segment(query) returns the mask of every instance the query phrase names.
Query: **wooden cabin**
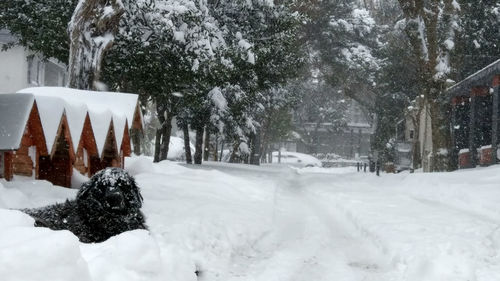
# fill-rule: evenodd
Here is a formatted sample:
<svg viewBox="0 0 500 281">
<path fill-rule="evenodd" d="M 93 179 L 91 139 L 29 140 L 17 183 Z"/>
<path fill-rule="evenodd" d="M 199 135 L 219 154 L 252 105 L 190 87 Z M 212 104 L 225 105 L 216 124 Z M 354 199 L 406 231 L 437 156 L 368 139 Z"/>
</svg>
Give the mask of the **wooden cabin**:
<svg viewBox="0 0 500 281">
<path fill-rule="evenodd" d="M 0 178 L 11 180 L 14 175 L 28 176 L 38 179 L 44 179 L 61 186 L 70 187 L 74 170 L 89 177 L 105 167 L 124 167 L 125 157 L 130 156 L 133 144 L 139 144 L 131 141 L 131 134 L 142 133 L 143 123 L 137 95 L 117 93 L 84 91 L 57 87 L 40 87 L 22 90 L 16 94 L 0 94 Z"/>
<path fill-rule="evenodd" d="M 500 131 L 500 60 L 498 60 L 488 66 L 456 84 L 447 90 L 447 94 L 450 100 L 452 111 L 452 130 L 453 154 L 457 159 L 459 168 L 470 168 L 478 165 L 485 166 L 497 163 L 499 159 Z"/>
<path fill-rule="evenodd" d="M 39 159 L 48 155 L 47 149 L 39 114 L 37 104 L 32 95 L 6 94 L 0 95 L 0 135 L 0 178 L 11 180 L 14 175 L 18 175 L 38 178 L 40 169 L 40 163 Z"/>
<path fill-rule="evenodd" d="M 105 167 L 124 167 L 125 157 L 130 156 L 133 143 L 130 138 L 131 133 L 142 133 L 143 123 L 137 95 L 117 93 L 84 91 L 58 87 L 40 87 L 21 90 L 20 93 L 31 93 L 40 106 L 40 118 L 46 143 L 46 152 L 40 159 L 41 170 L 40 179 L 46 179 L 58 185 L 70 187 L 73 169 L 89 177 Z"/>
</svg>

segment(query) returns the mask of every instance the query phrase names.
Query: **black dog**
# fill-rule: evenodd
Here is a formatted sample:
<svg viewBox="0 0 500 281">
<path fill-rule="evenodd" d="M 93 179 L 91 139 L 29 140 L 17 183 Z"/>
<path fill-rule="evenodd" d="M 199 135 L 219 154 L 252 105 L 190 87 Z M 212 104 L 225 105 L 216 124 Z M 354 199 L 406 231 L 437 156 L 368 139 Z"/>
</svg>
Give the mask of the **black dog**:
<svg viewBox="0 0 500 281">
<path fill-rule="evenodd" d="M 68 200 L 62 204 L 57 204 L 35 209 L 28 209 L 22 210 L 35 219 L 35 226 L 49 228 L 55 230 L 68 230 L 74 233 L 84 243 L 101 242 L 113 236 L 129 230 L 140 229 L 147 229 L 144 216 L 140 210 L 143 199 L 133 177 L 123 170 L 118 168 L 108 168 L 97 173 L 87 182 L 83 184 L 78 192 L 75 200 Z"/>
</svg>

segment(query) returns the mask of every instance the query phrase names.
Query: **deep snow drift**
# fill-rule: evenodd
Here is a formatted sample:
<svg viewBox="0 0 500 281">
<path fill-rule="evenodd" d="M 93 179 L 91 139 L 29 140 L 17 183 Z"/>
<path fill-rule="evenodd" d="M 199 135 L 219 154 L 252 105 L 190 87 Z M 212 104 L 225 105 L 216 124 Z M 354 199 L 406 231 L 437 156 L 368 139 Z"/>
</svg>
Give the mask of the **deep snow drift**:
<svg viewBox="0 0 500 281">
<path fill-rule="evenodd" d="M 212 163 L 197 167 L 188 167 L 170 162 L 153 163 L 147 157 L 127 160 L 127 169 L 136 177 L 144 198 L 144 211 L 150 231 L 140 230 L 123 233 L 98 244 L 81 244 L 72 233 L 32 227 L 33 220 L 27 215 L 13 209 L 38 207 L 74 197 L 76 191 L 52 186 L 46 182 L 19 178 L 13 182 L 0 181 L 0 280 L 230 280 L 429 280 L 433 281 L 500 280 L 500 166 L 442 174 L 415 174 L 383 175 L 378 178 L 372 174 L 358 173 L 352 168 L 327 169 L 317 168 L 293 169 L 277 165 L 258 167 Z"/>
</svg>

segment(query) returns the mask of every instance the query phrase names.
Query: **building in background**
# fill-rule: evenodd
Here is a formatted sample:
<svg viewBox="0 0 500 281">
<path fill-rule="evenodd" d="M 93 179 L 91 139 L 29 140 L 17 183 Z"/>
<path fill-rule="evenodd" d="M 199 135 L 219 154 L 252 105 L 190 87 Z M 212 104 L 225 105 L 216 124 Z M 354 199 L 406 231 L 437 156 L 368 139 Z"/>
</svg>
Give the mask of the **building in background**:
<svg viewBox="0 0 500 281">
<path fill-rule="evenodd" d="M 0 62 L 2 63 L 0 69 L 0 93 L 14 93 L 24 88 L 40 86 L 65 86 L 67 79 L 67 69 L 65 65 L 52 58 L 43 59 L 41 55 L 33 53 L 22 46 L 15 46 L 5 51 L 0 51 Z M 16 38 L 10 34 L 8 30 L 2 29 L 0 32 L 0 50 L 3 45 L 16 42 Z"/>
<path fill-rule="evenodd" d="M 370 140 L 374 130 L 369 120 L 368 115 L 357 102 L 350 100 L 346 115 L 346 126 L 340 130 L 330 123 L 320 123 L 322 124 L 308 123 L 304 124 L 303 129 L 297 131 L 300 136 L 295 145 L 287 144 L 291 147 L 295 146 L 297 152 L 314 154 L 321 158 L 331 158 L 358 159 L 369 155 L 370 151 Z M 312 144 L 305 142 L 305 135 L 313 139 Z"/>
</svg>

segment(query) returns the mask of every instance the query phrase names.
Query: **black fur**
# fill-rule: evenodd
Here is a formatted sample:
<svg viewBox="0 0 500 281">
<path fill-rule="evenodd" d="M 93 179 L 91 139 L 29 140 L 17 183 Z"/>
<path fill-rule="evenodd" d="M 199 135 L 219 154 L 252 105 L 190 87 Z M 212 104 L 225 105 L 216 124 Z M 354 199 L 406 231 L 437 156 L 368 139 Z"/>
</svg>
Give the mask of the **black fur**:
<svg viewBox="0 0 500 281">
<path fill-rule="evenodd" d="M 129 230 L 140 229 L 147 229 L 144 216 L 140 210 L 143 199 L 134 178 L 125 171 L 118 168 L 108 168 L 97 173 L 87 182 L 82 185 L 74 200 L 68 200 L 62 204 L 57 204 L 35 209 L 28 209 L 22 210 L 35 219 L 35 226 L 42 227 L 47 227 L 54 230 L 68 230 L 74 233 L 84 243 L 101 242 L 113 236 Z"/>
</svg>

